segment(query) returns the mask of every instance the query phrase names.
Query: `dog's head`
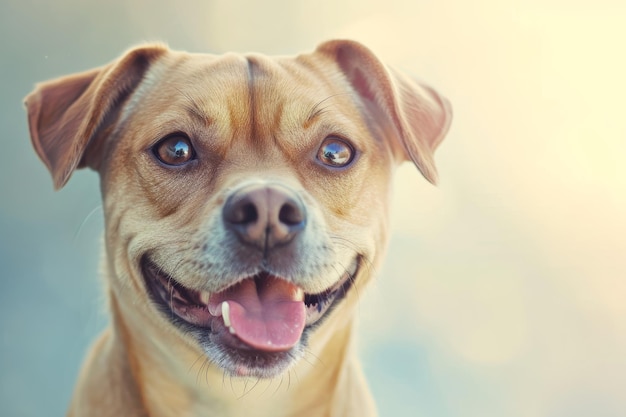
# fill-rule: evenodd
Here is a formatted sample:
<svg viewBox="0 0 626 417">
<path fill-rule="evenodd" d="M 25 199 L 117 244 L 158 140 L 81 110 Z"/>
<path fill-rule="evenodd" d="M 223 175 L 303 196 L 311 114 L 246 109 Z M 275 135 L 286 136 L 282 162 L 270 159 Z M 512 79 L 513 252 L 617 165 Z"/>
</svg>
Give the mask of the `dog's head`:
<svg viewBox="0 0 626 417">
<path fill-rule="evenodd" d="M 337 309 L 348 312 L 357 292 L 353 287 L 365 285 L 380 260 L 386 244 L 391 173 L 399 162 L 410 159 L 430 182 L 437 180 L 432 155 L 451 122 L 449 104 L 434 91 L 384 66 L 366 47 L 351 41 L 330 41 L 319 46 L 314 52 L 293 57 L 270 58 L 260 55 L 199 55 L 171 51 L 162 46 L 145 46 L 132 50 L 108 66 L 41 84 L 26 98 L 31 136 L 35 149 L 50 171 L 56 188 L 62 187 L 76 168 L 88 166 L 100 173 L 105 217 L 107 260 L 113 304 L 132 331 L 156 331 L 191 348 L 202 349 L 213 363 L 236 375 L 272 376 L 284 370 L 301 355 L 310 337 L 338 319 Z"/>
</svg>

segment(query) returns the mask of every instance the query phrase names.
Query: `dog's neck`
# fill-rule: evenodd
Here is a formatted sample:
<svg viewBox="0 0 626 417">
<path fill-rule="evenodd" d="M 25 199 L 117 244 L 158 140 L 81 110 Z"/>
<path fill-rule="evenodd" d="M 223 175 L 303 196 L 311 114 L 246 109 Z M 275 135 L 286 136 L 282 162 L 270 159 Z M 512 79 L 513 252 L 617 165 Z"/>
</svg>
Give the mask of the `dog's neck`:
<svg viewBox="0 0 626 417">
<path fill-rule="evenodd" d="M 193 344 L 164 345 L 153 335 L 172 330 L 166 329 L 145 329 L 147 320 L 130 321 L 123 304 L 112 293 L 111 304 L 113 315 L 111 337 L 119 339 L 117 343 L 108 343 L 118 348 L 108 354 L 125 357 L 109 361 L 113 365 L 126 364 L 123 390 L 133 390 L 140 394 L 134 398 L 141 402 L 132 405 L 131 409 L 142 409 L 141 417 L 208 416 L 238 417 L 249 416 L 261 417 L 314 416 L 366 416 L 375 415 L 374 404 L 363 394 L 367 390 L 359 365 L 351 351 L 354 328 L 353 320 L 345 320 L 336 326 L 323 326 L 333 330 L 332 334 L 314 333 L 305 357 L 283 375 L 271 380 L 232 377 L 208 362 L 200 349 Z M 112 375 L 121 370 L 111 370 Z"/>
</svg>

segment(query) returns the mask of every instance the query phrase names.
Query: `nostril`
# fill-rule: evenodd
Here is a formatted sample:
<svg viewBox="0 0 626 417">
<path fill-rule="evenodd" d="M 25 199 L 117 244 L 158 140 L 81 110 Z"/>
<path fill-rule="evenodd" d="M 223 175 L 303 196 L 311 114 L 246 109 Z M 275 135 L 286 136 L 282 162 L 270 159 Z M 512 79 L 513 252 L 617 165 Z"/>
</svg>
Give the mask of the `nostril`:
<svg viewBox="0 0 626 417">
<path fill-rule="evenodd" d="M 255 223 L 258 219 L 258 212 L 256 206 L 252 203 L 247 203 L 242 206 L 240 210 L 241 218 L 239 223 Z"/>
<path fill-rule="evenodd" d="M 295 226 L 301 224 L 304 220 L 304 215 L 303 210 L 294 203 L 288 202 L 281 206 L 278 216 L 278 220 L 282 223 L 289 226 Z"/>
<path fill-rule="evenodd" d="M 230 211 L 226 214 L 226 218 L 230 223 L 235 224 L 248 224 L 255 223 L 258 219 L 258 211 L 254 203 L 247 201 L 240 201 L 239 204 L 234 204 Z"/>
</svg>

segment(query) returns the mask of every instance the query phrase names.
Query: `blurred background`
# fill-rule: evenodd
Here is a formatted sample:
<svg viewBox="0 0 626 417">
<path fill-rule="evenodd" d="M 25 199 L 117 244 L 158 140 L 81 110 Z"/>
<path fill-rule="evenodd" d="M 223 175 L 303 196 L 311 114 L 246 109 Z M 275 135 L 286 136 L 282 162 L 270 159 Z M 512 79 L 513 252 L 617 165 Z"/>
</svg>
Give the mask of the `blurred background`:
<svg viewBox="0 0 626 417">
<path fill-rule="evenodd" d="M 348 37 L 364 42 L 389 64 L 421 77 L 450 99 L 456 114 L 449 134 L 436 155 L 441 181 L 439 188 L 431 187 L 409 163 L 401 168 L 395 184 L 394 233 L 385 267 L 360 304 L 360 352 L 382 416 L 480 417 L 622 417 L 626 415 L 626 145 L 626 55 L 624 51 L 626 6 L 623 1 L 507 0 L 446 1 L 354 0 L 176 1 L 110 0 L 106 2 L 5 0 L 0 3 L 0 280 L 0 416 L 63 416 L 87 345 L 107 323 L 98 270 L 103 224 L 97 176 L 91 171 L 78 171 L 63 190 L 53 193 L 51 179 L 31 148 L 22 100 L 36 82 L 102 65 L 140 41 L 164 40 L 173 48 L 199 52 L 252 51 L 286 55 L 312 49 L 327 38 Z"/>
</svg>

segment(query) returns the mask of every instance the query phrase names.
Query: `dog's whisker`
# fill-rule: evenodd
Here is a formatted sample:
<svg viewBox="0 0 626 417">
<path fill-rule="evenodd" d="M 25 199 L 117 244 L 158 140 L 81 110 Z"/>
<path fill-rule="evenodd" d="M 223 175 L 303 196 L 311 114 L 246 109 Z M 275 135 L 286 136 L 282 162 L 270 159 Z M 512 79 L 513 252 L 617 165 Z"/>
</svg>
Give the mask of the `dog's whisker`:
<svg viewBox="0 0 626 417">
<path fill-rule="evenodd" d="M 103 210 L 103 208 L 102 203 L 91 210 L 85 217 L 78 227 L 73 237 L 73 242 L 75 243 L 77 239 L 84 227 L 97 211 L 102 210 Z"/>
<path fill-rule="evenodd" d="M 235 391 L 233 382 L 233 378 L 232 374 L 229 374 L 229 381 L 232 394 L 236 396 L 237 395 Z"/>
<path fill-rule="evenodd" d="M 175 318 L 174 317 L 174 314 L 173 297 L 175 287 L 174 284 L 172 276 L 169 274 L 167 274 L 168 278 L 168 284 L 170 291 L 170 305 L 171 319 Z M 176 271 L 183 260 L 182 257 L 176 264 L 173 269 L 173 271 Z"/>
<path fill-rule="evenodd" d="M 296 369 L 294 367 L 293 372 L 296 380 L 296 384 L 298 385 L 300 384 L 300 380 Z"/>
<path fill-rule="evenodd" d="M 244 393 L 237 399 L 241 399 L 250 394 L 256 387 L 259 383 L 261 379 L 262 378 L 256 378 L 256 381 L 249 390 L 246 391 L 246 390 L 248 383 L 247 378 L 244 387 Z"/>
<path fill-rule="evenodd" d="M 206 358 L 201 362 L 201 363 L 196 376 L 196 385 L 199 385 L 201 380 L 201 374 L 202 376 L 205 372 L 205 368 L 208 364 L 208 362 Z M 208 383 L 208 382 L 205 376 L 205 383 L 209 384 Z"/>
<path fill-rule="evenodd" d="M 275 397 L 279 391 L 282 386 L 282 385 L 284 381 L 284 375 L 285 374 L 281 375 L 279 384 L 270 397 Z"/>
<path fill-rule="evenodd" d="M 207 358 L 206 358 L 203 363 L 204 375 L 205 386 L 210 387 L 211 385 L 209 381 L 209 372 L 211 367 L 211 363 L 209 359 Z"/>
<path fill-rule="evenodd" d="M 203 354 L 199 354 L 201 355 L 198 355 L 194 362 L 190 365 L 187 372 L 191 372 L 193 368 L 200 359 L 203 359 L 207 357 Z"/>
<path fill-rule="evenodd" d="M 203 364 L 204 368 L 204 377 L 205 383 L 207 387 L 210 387 L 209 374 L 209 373 L 211 369 L 211 361 L 207 358 L 204 362 Z"/>
<path fill-rule="evenodd" d="M 275 378 L 270 378 L 266 379 L 267 383 L 265 388 L 261 392 L 259 395 L 259 398 L 263 397 L 267 392 L 272 385 L 276 380 Z"/>
<path fill-rule="evenodd" d="M 291 386 L 291 371 L 290 369 L 287 373 L 288 381 L 286 391 L 288 392 L 290 390 Z"/>
<path fill-rule="evenodd" d="M 329 96 L 321 100 L 314 105 L 308 113 L 307 122 L 323 114 L 326 109 L 333 104 L 328 104 L 327 106 L 320 108 L 319 106 L 329 100 L 338 96 L 349 95 L 349 93 L 337 93 Z"/>
<path fill-rule="evenodd" d="M 203 373 L 204 372 L 206 367 L 208 367 L 208 360 L 206 357 L 207 356 L 201 355 L 205 357 L 204 358 L 202 362 L 201 363 L 196 376 L 196 385 L 199 385 L 200 381 L 200 377 Z M 207 384 L 208 386 L 208 382 L 205 376 L 205 381 Z"/>
<path fill-rule="evenodd" d="M 312 362 L 308 359 L 308 355 L 314 358 L 320 366 L 325 366 L 325 365 L 322 359 L 318 357 L 314 352 L 307 348 L 305 351 L 307 355 L 302 358 L 307 362 L 307 363 L 313 367 L 316 367 L 316 364 Z"/>
<path fill-rule="evenodd" d="M 347 267 L 346 267 L 340 263 L 340 264 L 344 270 L 345 271 L 339 275 L 342 276 L 346 273 L 348 275 L 348 279 L 351 283 L 351 288 L 354 288 L 358 302 L 357 305 L 358 310 L 359 308 L 359 315 L 361 306 L 360 299 L 361 299 L 360 294 L 356 280 L 356 278 L 355 274 L 350 272 Z"/>
</svg>

